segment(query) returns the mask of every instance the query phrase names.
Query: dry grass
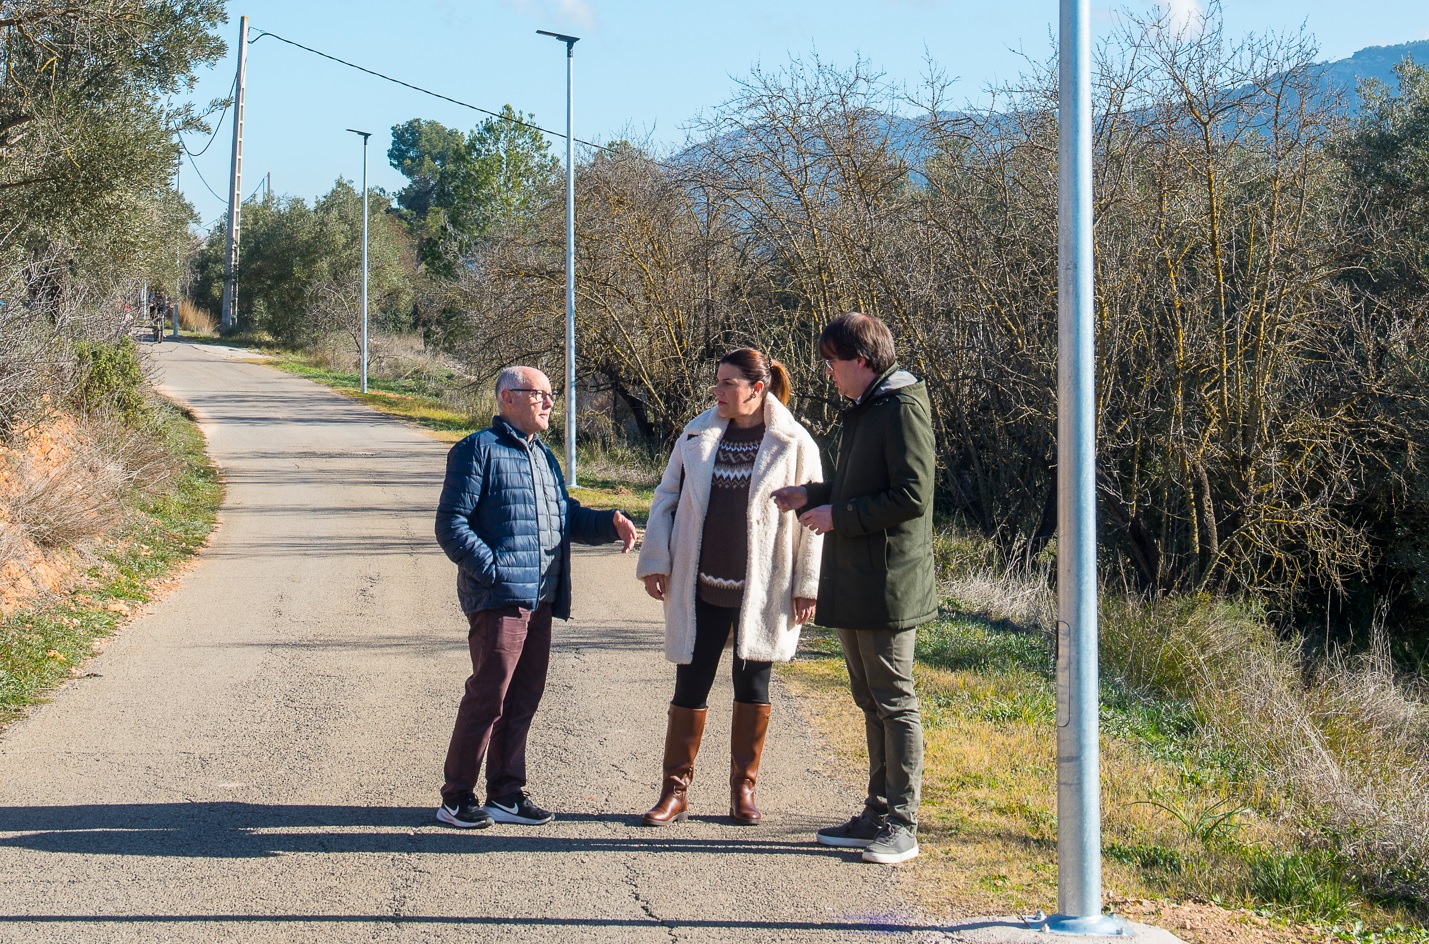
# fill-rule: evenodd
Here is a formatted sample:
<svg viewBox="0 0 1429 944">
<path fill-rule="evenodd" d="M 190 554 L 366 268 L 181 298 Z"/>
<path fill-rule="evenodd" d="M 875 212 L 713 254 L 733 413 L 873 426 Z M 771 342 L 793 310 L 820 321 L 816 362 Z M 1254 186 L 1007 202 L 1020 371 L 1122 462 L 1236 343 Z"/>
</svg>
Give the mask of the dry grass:
<svg viewBox="0 0 1429 944">
<path fill-rule="evenodd" d="M 1244 801 L 1270 815 L 1288 805 L 1299 822 L 1300 841 L 1323 849 L 1339 859 L 1374 894 L 1406 898 L 1429 911 L 1429 713 L 1422 682 L 1408 684 L 1398 676 L 1383 638 L 1365 655 L 1309 668 L 1295 646 L 1279 638 L 1259 611 L 1248 603 L 1193 596 L 1151 601 L 1109 593 L 1103 597 L 1099 647 L 1104 676 L 1139 691 L 1186 702 L 1194 713 L 1202 748 L 1232 755 L 1241 766 L 1238 789 Z M 1055 624 L 1055 594 L 1044 577 L 973 560 L 946 577 L 945 592 L 961 611 L 1048 634 Z"/>
<path fill-rule="evenodd" d="M 187 299 L 179 299 L 179 323 L 181 330 L 188 333 L 209 336 L 216 336 L 218 332 L 218 319 L 205 309 L 198 306 Z"/>
<path fill-rule="evenodd" d="M 954 670 L 931 666 L 923 659 L 915 670 L 924 719 L 925 761 L 920 829 L 921 856 L 907 867 L 919 901 L 933 913 L 962 916 L 1056 910 L 1056 760 L 1050 683 L 1027 672 L 990 670 L 985 666 Z M 1175 810 L 1213 807 L 1224 798 L 1225 782 L 1212 777 L 1203 782 L 1190 781 L 1176 764 L 1150 762 L 1139 746 L 1109 735 L 1102 744 L 1103 843 L 1117 854 L 1104 860 L 1104 886 L 1108 899 L 1142 900 L 1167 896 L 1208 897 L 1224 894 L 1227 868 L 1245 869 L 1230 851 L 1189 835 L 1176 817 L 1146 800 L 1158 797 Z M 849 697 L 841 658 L 812 656 L 782 668 L 781 679 L 797 691 L 806 713 L 834 745 L 833 773 L 859 790 L 866 762 L 861 715 Z M 1233 828 L 1240 841 L 1275 841 L 1284 831 L 1276 822 L 1245 813 Z"/>
<path fill-rule="evenodd" d="M 1103 599 L 1102 810 L 1105 897 L 1141 917 L 1176 913 L 1174 930 L 1187 941 L 1325 940 L 1328 926 L 1417 924 L 1425 915 L 1424 871 L 1429 799 L 1429 723 L 1422 691 L 1397 680 L 1385 644 L 1364 655 L 1308 670 L 1297 649 L 1279 640 L 1259 612 L 1245 605 L 1199 597 L 1147 602 L 1109 594 Z M 943 535 L 939 549 L 946 595 L 957 612 L 920 630 L 917 672 L 927 750 L 920 832 L 925 854 L 908 869 L 919 899 L 937 912 L 958 915 L 1052 911 L 1056 902 L 1055 706 L 1051 644 L 1056 599 L 1042 576 L 1026 577 Z M 808 653 L 780 676 L 809 704 L 810 718 L 834 743 L 836 771 L 858 790 L 863 774 L 862 720 L 849 698 L 836 640 L 815 631 L 806 637 Z M 1346 931 L 1344 940 L 1421 941 L 1413 927 L 1380 935 Z M 1182 914 L 1192 901 L 1240 904 L 1240 910 L 1201 904 Z"/>
<path fill-rule="evenodd" d="M 372 333 L 369 339 L 369 405 L 389 414 L 403 416 L 435 430 L 442 440 L 455 441 L 474 428 L 482 428 L 495 412 L 495 397 L 490 385 L 466 376 L 449 356 L 426 350 L 419 334 Z M 352 338 L 342 334 L 328 335 L 303 352 L 271 350 L 271 364 L 353 396 L 359 385 L 360 357 Z"/>
<path fill-rule="evenodd" d="M 1005 622 L 1051 635 L 1056 622 L 1056 593 L 1044 579 L 1029 579 L 1019 576 L 1012 569 L 990 565 L 981 565 L 944 582 L 944 594 L 960 612 L 999 622 Z"/>
<path fill-rule="evenodd" d="M 64 418 L 36 432 L 0 456 L 3 473 L 0 477 L 0 549 L 8 560 L 24 560 L 32 547 L 46 552 L 73 548 L 97 537 L 117 523 L 125 498 L 158 494 L 168 485 L 176 471 L 175 460 L 154 428 L 131 429 L 102 415 L 79 418 Z"/>
<path fill-rule="evenodd" d="M 7 517 L 19 533 L 43 549 L 51 550 L 72 547 L 101 534 L 113 522 L 107 511 L 112 507 L 110 497 L 116 489 L 117 470 L 102 468 L 96 477 L 90 470 L 62 467 L 45 472 L 35 472 L 29 464 L 22 462 L 15 471 L 20 488 L 5 498 Z"/>
<path fill-rule="evenodd" d="M 124 507 L 115 510 L 118 525 L 79 551 L 51 552 L 25 559 L 14 570 L 7 562 L 0 584 L 0 725 L 17 716 L 28 705 L 44 698 L 54 685 L 82 672 L 81 666 L 98 648 L 98 639 L 128 620 L 136 608 L 174 581 L 173 568 L 201 546 L 211 531 L 222 493 L 215 469 L 206 462 L 201 434 L 174 409 L 160 405 L 151 411 L 155 425 L 149 433 L 165 445 L 178 472 L 166 481 L 154 476 L 130 485 L 120 499 Z M 38 571 L 29 591 L 16 592 L 19 580 L 9 579 L 20 567 Z M 135 460 L 136 446 L 128 440 L 120 444 L 120 453 Z M 162 489 L 155 495 L 149 486 Z"/>
<path fill-rule="evenodd" d="M 1305 842 L 1338 857 L 1373 894 L 1406 898 L 1429 912 L 1429 710 L 1418 687 L 1404 684 L 1397 676 L 1383 641 L 1365 655 L 1308 668 L 1295 647 L 1277 638 L 1267 624 L 1248 608 L 1202 598 L 1148 602 L 1122 599 L 1104 604 L 1103 663 L 1135 685 L 1187 699 L 1195 710 L 1203 737 L 1241 759 L 1250 800 L 1262 806 L 1273 796 L 1294 809 Z"/>
</svg>

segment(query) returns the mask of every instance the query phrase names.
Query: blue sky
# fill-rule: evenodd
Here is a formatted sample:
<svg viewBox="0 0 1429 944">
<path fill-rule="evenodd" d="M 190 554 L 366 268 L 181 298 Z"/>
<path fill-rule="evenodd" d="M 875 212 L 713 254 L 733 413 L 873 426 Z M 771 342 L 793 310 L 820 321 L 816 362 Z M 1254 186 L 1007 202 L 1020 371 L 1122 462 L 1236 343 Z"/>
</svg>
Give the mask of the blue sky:
<svg viewBox="0 0 1429 944">
<path fill-rule="evenodd" d="M 1049 54 L 1058 16 L 1058 0 L 862 0 L 724 0 L 718 3 L 617 0 L 408 0 L 399 4 L 360 0 L 230 0 L 227 59 L 202 74 L 191 98 L 201 106 L 226 95 L 235 75 L 239 16 L 251 18 L 243 190 L 246 197 L 271 172 L 274 191 L 310 199 L 329 190 L 338 175 L 357 182 L 362 172 L 361 141 L 346 128 L 370 130 L 369 183 L 395 191 L 406 182 L 386 161 L 391 126 L 418 116 L 469 131 L 486 116 L 389 84 L 266 37 L 251 42 L 263 30 L 495 112 L 508 102 L 555 132 L 565 126 L 565 46 L 534 31 L 544 29 L 581 36 L 575 48 L 575 136 L 601 142 L 620 135 L 668 149 L 681 143 L 691 119 L 731 97 L 735 79 L 760 64 L 769 69 L 815 52 L 824 61 L 844 66 L 860 56 L 893 80 L 915 83 L 925 72 L 925 50 L 956 83 L 955 98 L 977 102 L 987 84 L 1016 77 L 1023 61 L 1017 50 L 1039 59 Z M 1317 38 L 1323 59 L 1341 59 L 1364 47 L 1429 39 L 1429 2 L 1404 0 L 1346 3 L 1342 0 L 1222 0 L 1226 28 L 1235 34 L 1306 29 Z M 227 120 L 206 153 L 183 165 L 181 185 L 206 226 L 225 212 L 232 128 Z M 1105 31 L 1117 10 L 1150 11 L 1148 0 L 1112 3 L 1092 0 L 1094 22 Z M 1194 16 L 1203 0 L 1169 0 L 1177 16 Z M 186 135 L 190 150 L 203 148 L 207 135 Z M 552 139 L 553 149 L 563 155 L 563 141 Z"/>
</svg>

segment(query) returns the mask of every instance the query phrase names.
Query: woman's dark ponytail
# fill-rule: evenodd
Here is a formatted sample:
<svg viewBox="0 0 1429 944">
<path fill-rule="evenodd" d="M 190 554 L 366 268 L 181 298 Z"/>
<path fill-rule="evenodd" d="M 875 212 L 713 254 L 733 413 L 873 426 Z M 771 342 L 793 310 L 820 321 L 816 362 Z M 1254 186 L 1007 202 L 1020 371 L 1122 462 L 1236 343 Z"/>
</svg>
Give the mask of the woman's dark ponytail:
<svg viewBox="0 0 1429 944">
<path fill-rule="evenodd" d="M 782 363 L 772 360 L 762 353 L 752 348 L 741 348 L 726 355 L 719 361 L 721 365 L 728 364 L 737 368 L 749 384 L 764 382 L 767 393 L 772 393 L 782 403 L 787 405 L 791 395 L 791 385 L 789 372 Z"/>
</svg>

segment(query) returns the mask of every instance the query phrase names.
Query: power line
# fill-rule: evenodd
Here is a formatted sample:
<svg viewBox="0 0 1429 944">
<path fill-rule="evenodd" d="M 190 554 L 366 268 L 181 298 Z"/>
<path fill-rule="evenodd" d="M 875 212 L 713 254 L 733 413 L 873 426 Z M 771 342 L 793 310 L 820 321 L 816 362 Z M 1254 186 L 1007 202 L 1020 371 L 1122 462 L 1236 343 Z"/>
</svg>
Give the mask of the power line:
<svg viewBox="0 0 1429 944">
<path fill-rule="evenodd" d="M 222 203 L 226 203 L 226 198 L 219 196 L 206 181 L 194 160 L 194 156 L 185 149 L 185 151 L 188 155 L 189 159 L 189 163 L 206 189 L 212 194 L 214 198 Z"/>
<path fill-rule="evenodd" d="M 250 45 L 255 44 L 257 40 L 267 36 L 343 65 L 387 81 L 468 109 L 516 124 L 554 137 L 565 138 L 565 135 L 513 117 L 485 109 L 401 80 L 347 61 L 304 45 L 270 32 L 259 30 L 257 36 L 249 41 Z M 611 148 L 580 139 L 572 139 L 586 146 L 604 151 L 614 151 Z"/>
<path fill-rule="evenodd" d="M 195 172 L 204 186 L 213 197 L 221 202 L 226 203 L 227 199 L 217 194 L 207 182 L 193 159 L 193 155 L 189 154 L 189 162 Z M 267 187 L 266 176 L 259 181 L 257 187 L 242 202 L 246 202 L 254 197 L 260 190 L 264 190 Z"/>
<path fill-rule="evenodd" d="M 192 157 L 200 156 L 205 153 L 215 140 L 221 128 L 229 109 L 233 102 L 234 93 L 236 89 L 237 78 L 235 74 L 234 82 L 231 88 L 227 101 L 214 128 L 209 140 L 199 152 L 192 152 L 183 140 L 180 133 L 179 141 L 184 151 Z"/>
</svg>

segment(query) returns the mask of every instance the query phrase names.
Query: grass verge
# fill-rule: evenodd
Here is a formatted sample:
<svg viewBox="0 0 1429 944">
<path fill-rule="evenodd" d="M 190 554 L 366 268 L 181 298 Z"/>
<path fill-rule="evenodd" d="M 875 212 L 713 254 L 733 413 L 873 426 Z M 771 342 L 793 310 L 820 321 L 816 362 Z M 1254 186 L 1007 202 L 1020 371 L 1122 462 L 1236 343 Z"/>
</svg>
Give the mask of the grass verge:
<svg viewBox="0 0 1429 944">
<path fill-rule="evenodd" d="M 1317 841 L 1314 828 L 1222 739 L 1206 736 L 1192 700 L 1145 696 L 1107 679 L 1102 690 L 1101 731 L 1103 882 L 1107 902 L 1133 920 L 1162 925 L 1189 942 L 1334 940 L 1404 944 L 1429 943 L 1417 912 L 1402 902 L 1372 898 L 1353 878 L 1347 862 Z M 940 619 L 920 629 L 915 670 L 925 734 L 925 767 L 920 832 L 923 855 L 907 868 L 918 900 L 935 913 L 959 915 L 1014 914 L 1056 910 L 1056 772 L 1054 667 L 1050 637 L 1005 619 L 988 619 L 947 608 Z M 806 714 L 835 747 L 835 766 L 855 790 L 860 787 L 865 761 L 862 718 L 850 699 L 837 637 L 825 629 L 807 629 L 799 660 L 781 668 L 781 676 L 807 705 Z M 850 811 L 832 811 L 831 821 Z"/>
<path fill-rule="evenodd" d="M 489 417 L 443 403 L 437 394 L 421 379 L 390 379 L 369 375 L 367 394 L 360 391 L 360 375 L 314 364 L 300 355 L 289 352 L 264 352 L 264 360 L 268 365 L 308 379 L 358 401 L 379 412 L 404 419 L 428 429 L 441 441 L 455 443 L 475 429 L 484 427 Z"/>
<path fill-rule="evenodd" d="M 0 621 L 0 723 L 9 722 L 67 678 L 83 675 L 82 663 L 97 650 L 100 640 L 125 622 L 135 607 L 152 600 L 157 582 L 197 551 L 211 533 L 223 492 L 217 471 L 208 461 L 200 432 L 177 408 L 163 403 L 156 408 L 158 426 L 167 445 L 181 461 L 181 470 L 161 496 L 142 499 L 127 510 L 122 523 L 100 540 L 92 553 L 96 560 L 75 590 L 41 605 L 17 611 Z"/>
</svg>

